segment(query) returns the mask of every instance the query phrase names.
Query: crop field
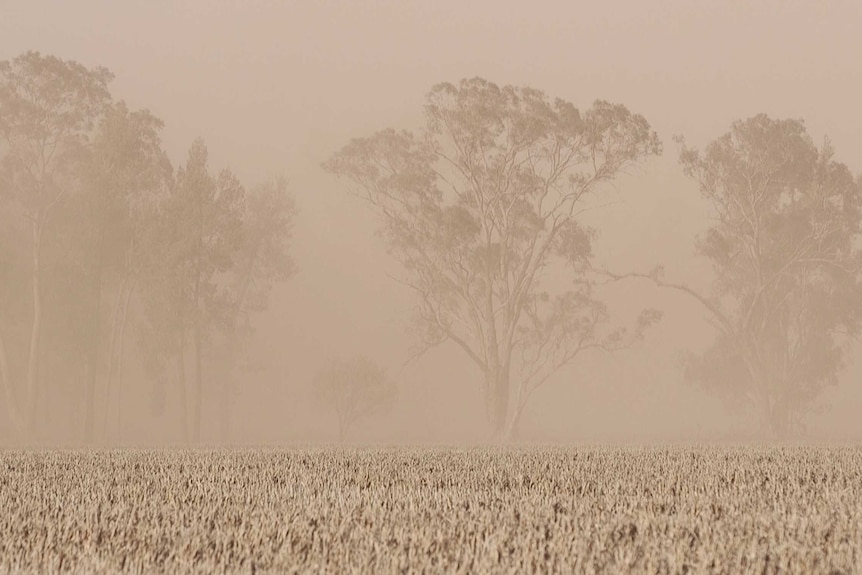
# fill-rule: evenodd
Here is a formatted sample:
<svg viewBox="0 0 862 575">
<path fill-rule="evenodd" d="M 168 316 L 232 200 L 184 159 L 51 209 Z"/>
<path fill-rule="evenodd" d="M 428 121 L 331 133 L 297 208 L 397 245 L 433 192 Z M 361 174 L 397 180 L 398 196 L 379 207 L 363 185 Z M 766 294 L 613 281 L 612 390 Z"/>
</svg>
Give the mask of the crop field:
<svg viewBox="0 0 862 575">
<path fill-rule="evenodd" d="M 398 448 L 175 451 L 102 451 L 0 452 L 0 572 L 395 573 L 787 573 L 862 574 L 862 447 L 703 447 Z"/>
</svg>

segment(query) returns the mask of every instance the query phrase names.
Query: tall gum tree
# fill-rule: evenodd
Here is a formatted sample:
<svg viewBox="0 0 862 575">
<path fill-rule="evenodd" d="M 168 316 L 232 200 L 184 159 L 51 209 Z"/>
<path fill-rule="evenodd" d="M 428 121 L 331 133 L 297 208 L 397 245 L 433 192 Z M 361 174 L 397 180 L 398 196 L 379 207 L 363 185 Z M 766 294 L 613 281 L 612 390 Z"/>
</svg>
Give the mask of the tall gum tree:
<svg viewBox="0 0 862 575">
<path fill-rule="evenodd" d="M 289 251 L 297 208 L 286 179 L 279 178 L 251 187 L 248 191 L 242 218 L 242 233 L 238 248 L 234 254 L 231 269 L 222 283 L 227 295 L 227 303 L 224 310 L 222 336 L 214 346 L 212 362 L 213 378 L 220 380 L 219 424 L 222 441 L 231 440 L 232 410 L 237 384 L 238 369 L 243 361 L 248 359 L 249 348 L 254 334 L 253 317 L 266 311 L 274 284 L 286 281 L 296 273 L 296 266 Z"/>
<path fill-rule="evenodd" d="M 25 431 L 25 425 L 19 409 L 19 392 L 25 391 L 16 384 L 14 358 L 23 356 L 25 351 L 20 349 L 26 336 L 26 325 L 30 318 L 27 310 L 29 299 L 29 237 L 24 220 L 10 202 L 11 198 L 4 179 L 0 177 L 0 388 L 2 392 L 3 408 L 12 433 L 19 435 Z"/>
<path fill-rule="evenodd" d="M 31 432 L 35 432 L 38 391 L 38 372 L 43 311 L 42 307 L 43 239 L 53 214 L 62 208 L 64 199 L 76 184 L 76 165 L 94 126 L 111 100 L 107 85 L 114 76 L 104 68 L 89 69 L 73 61 L 68 61 L 31 51 L 8 61 L 0 61 L 0 134 L 6 149 L 2 159 L 4 175 L 13 200 L 29 223 L 31 239 L 31 267 L 32 317 L 27 358 L 25 385 L 26 408 L 25 415 L 15 414 L 13 421 L 27 423 Z"/>
<path fill-rule="evenodd" d="M 118 375 L 129 306 L 134 292 L 141 257 L 136 247 L 140 240 L 141 226 L 150 224 L 147 219 L 168 188 L 172 175 L 172 168 L 161 146 L 160 132 L 164 124 L 147 110 L 130 111 L 123 101 L 108 108 L 94 135 L 88 159 L 83 168 L 83 187 L 78 199 L 84 206 L 84 217 L 80 218 L 78 236 L 84 239 L 86 251 L 85 264 L 90 285 L 91 310 L 88 315 L 90 337 L 87 346 L 87 378 L 85 384 L 85 440 L 89 442 L 94 438 L 96 408 L 95 404 L 97 375 L 103 363 L 105 375 L 105 407 L 103 427 L 107 427 L 108 409 L 114 381 Z M 103 307 L 107 307 L 111 320 L 107 330 L 103 324 Z M 118 420 L 122 401 L 119 387 L 117 391 Z M 105 344 L 108 348 L 102 363 L 100 350 Z M 112 296 L 109 306 L 103 306 L 104 296 Z"/>
<path fill-rule="evenodd" d="M 695 299 L 706 309 L 717 332 L 714 342 L 702 355 L 689 354 L 685 363 L 686 378 L 725 399 L 729 405 L 755 407 L 763 434 L 779 438 L 804 432 L 805 417 L 815 408 L 824 389 L 837 383 L 849 344 L 859 331 L 862 311 L 859 301 L 862 260 L 859 244 L 862 215 L 862 182 L 843 164 L 835 161 L 828 141 L 819 150 L 810 137 L 802 121 L 774 119 L 762 114 L 733 123 L 729 131 L 709 144 L 702 153 L 684 146 L 679 159 L 686 174 L 694 179 L 713 210 L 714 222 L 696 242 L 696 253 L 710 262 L 716 274 L 710 292 L 700 292 L 685 284 L 666 281 L 660 267 L 649 274 L 636 274 Z"/>
<path fill-rule="evenodd" d="M 235 257 L 243 245 L 243 218 L 245 210 L 245 189 L 229 170 L 222 170 L 215 178 L 209 173 L 208 152 L 203 140 L 198 139 L 191 146 L 186 164 L 178 169 L 174 185 L 158 216 L 158 224 L 147 234 L 146 245 L 150 260 L 145 286 L 145 307 L 148 323 L 142 338 L 148 362 L 154 364 L 160 373 L 165 356 L 173 355 L 176 362 L 177 383 L 180 396 L 184 439 L 196 442 L 200 440 L 202 396 L 204 389 L 206 350 L 211 347 L 213 334 L 229 322 L 234 304 L 228 277 L 235 263 Z M 187 380 L 189 343 L 191 343 L 192 387 L 189 391 Z"/>
<path fill-rule="evenodd" d="M 603 187 L 627 168 L 661 151 L 660 142 L 646 120 L 621 105 L 598 101 L 583 114 L 571 103 L 558 99 L 551 102 L 541 91 L 525 87 L 499 86 L 480 78 L 436 85 L 427 95 L 425 130 L 421 133 L 387 130 L 348 143 L 323 165 L 327 171 L 349 180 L 382 218 L 383 234 L 392 254 L 403 265 L 405 282 L 418 296 L 416 319 L 425 348 L 452 340 L 481 370 L 487 420 L 495 437 L 501 440 L 513 434 L 524 406 L 534 390 L 586 348 L 622 348 L 640 337 L 644 329 L 657 319 L 658 313 L 647 309 L 632 330 L 607 330 L 608 312 L 594 296 L 590 272 L 592 231 L 577 219 Z M 552 290 L 568 264 L 571 279 L 562 290 Z"/>
</svg>

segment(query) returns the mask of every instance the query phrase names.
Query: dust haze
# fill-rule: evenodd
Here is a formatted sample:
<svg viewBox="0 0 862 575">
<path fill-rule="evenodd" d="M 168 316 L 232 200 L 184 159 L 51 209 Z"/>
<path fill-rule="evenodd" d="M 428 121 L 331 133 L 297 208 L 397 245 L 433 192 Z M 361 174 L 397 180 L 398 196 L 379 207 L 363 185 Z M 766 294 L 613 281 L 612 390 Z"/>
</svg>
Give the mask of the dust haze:
<svg viewBox="0 0 862 575">
<path fill-rule="evenodd" d="M 841 191 L 846 214 L 862 198 L 862 71 L 858 64 L 862 7 L 858 2 L 507 2 L 107 2 L 11 1 L 0 7 L 0 60 L 11 65 L 30 52 L 114 74 L 106 84 L 118 122 L 136 118 L 158 135 L 145 173 L 166 169 L 163 183 L 141 180 L 142 169 L 106 186 L 133 198 L 153 193 L 151 224 L 130 227 L 147 240 L 134 283 L 126 267 L 131 247 L 115 259 L 98 259 L 106 270 L 93 285 L 87 243 L 93 229 L 86 194 L 106 181 L 97 161 L 77 169 L 57 203 L 36 205 L 16 167 L 16 134 L 0 142 L 5 167 L 0 193 L 0 333 L 5 344 L 0 440 L 4 444 L 275 444 L 346 441 L 360 443 L 476 443 L 499 437 L 529 442 L 742 440 L 774 435 L 815 440 L 862 439 L 862 349 L 852 336 L 860 317 L 859 222 L 848 215 L 835 274 L 806 275 L 826 296 L 816 299 L 789 288 L 775 311 L 792 319 L 761 332 L 729 329 L 685 287 L 727 311 L 750 295 L 744 287 L 714 295 L 717 284 L 742 269 L 698 250 L 723 213 L 702 189 L 712 183 L 722 199 L 733 178 L 715 183 L 728 156 L 710 155 L 708 147 L 738 125 L 733 144 L 756 146 L 744 136 L 762 128 L 807 148 L 799 152 L 812 166 L 790 187 L 805 195 L 823 182 Z M 450 248 L 410 242 L 439 232 L 429 211 L 407 211 L 399 221 L 377 191 L 393 182 L 362 178 L 379 158 L 408 170 L 398 182 L 417 189 L 429 130 L 429 101 L 440 113 L 435 154 L 455 153 L 454 169 L 468 169 L 450 135 L 482 121 L 477 107 L 496 94 L 514 126 L 534 92 L 545 94 L 532 103 L 565 120 L 557 99 L 576 107 L 579 118 L 559 128 L 556 143 L 586 126 L 631 145 L 624 154 L 614 144 L 597 152 L 610 174 L 587 185 L 581 178 L 596 160 L 596 145 L 578 148 L 575 184 L 590 190 L 573 211 L 573 231 L 591 229 L 591 259 L 543 264 L 518 320 L 505 323 L 502 312 L 471 307 L 470 294 L 483 290 L 481 277 L 441 293 L 418 261 L 448 261 Z M 773 396 L 740 383 L 731 359 L 711 365 L 723 336 L 754 337 L 774 354 L 776 342 L 800 343 L 809 332 L 789 325 L 809 315 L 819 334 L 803 367 L 776 376 L 761 388 L 806 390 Z M 213 255 L 212 294 L 172 284 L 191 257 L 175 251 L 193 226 L 178 196 L 204 179 L 235 230 L 216 217 L 223 256 Z M 516 369 L 524 350 L 515 343 L 511 366 L 481 338 L 505 324 L 544 351 L 540 338 L 587 343 L 548 375 L 520 405 Z M 543 290 L 553 297 L 585 283 L 572 305 L 601 305 L 606 312 L 593 330 L 548 332 L 555 324 L 540 313 Z M 435 205 L 432 193 L 422 199 L 472 229 L 482 211 L 469 201 L 456 211 L 454 198 L 472 180 L 436 182 L 445 200 Z M 97 149 L 101 113 L 81 137 L 83 158 L 110 157 L 123 143 L 108 139 Z M 48 206 L 40 274 L 34 274 L 32 231 Z M 42 306 L 37 352 L 33 359 L 33 275 L 39 275 Z M 764 424 L 760 395 L 769 406 L 783 405 L 785 424 Z M 466 261 L 481 275 L 493 252 L 476 249 Z M 186 319 L 166 303 L 195 292 Z M 507 275 L 488 280 L 504 309 Z M 263 273 L 248 253 L 269 253 Z M 164 127 L 156 129 L 134 114 L 144 110 Z M 794 239 L 798 228 L 780 228 L 774 237 Z M 502 408 L 494 386 L 509 389 Z M 396 139 L 404 130 L 416 135 L 415 142 Z M 595 109 L 597 100 L 625 108 Z M 391 127 L 392 140 L 372 139 Z M 487 246 L 503 242 L 499 229 Z"/>
</svg>

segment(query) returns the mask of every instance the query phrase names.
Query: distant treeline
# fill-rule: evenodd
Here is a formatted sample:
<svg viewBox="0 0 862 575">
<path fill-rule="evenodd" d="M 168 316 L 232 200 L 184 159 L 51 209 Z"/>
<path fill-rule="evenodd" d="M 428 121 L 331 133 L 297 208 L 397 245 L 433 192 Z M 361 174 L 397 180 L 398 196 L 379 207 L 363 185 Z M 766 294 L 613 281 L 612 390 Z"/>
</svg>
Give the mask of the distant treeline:
<svg viewBox="0 0 862 575">
<path fill-rule="evenodd" d="M 715 341 L 705 353 L 686 357 L 685 376 L 734 406 L 755 408 L 765 433 L 780 437 L 803 432 L 806 415 L 818 407 L 824 388 L 836 383 L 862 319 L 859 237 L 862 223 L 862 180 L 834 158 L 829 143 L 816 147 L 801 121 L 775 119 L 763 114 L 736 122 L 700 152 L 679 141 L 681 170 L 695 181 L 713 216 L 694 248 L 716 271 L 709 292 L 664 277 L 660 260 L 641 270 L 608 270 L 594 260 L 591 243 L 597 233 L 579 217 L 585 210 L 599 208 L 610 183 L 633 166 L 663 152 L 660 140 L 646 119 L 621 105 L 598 100 L 586 112 L 533 88 L 502 86 L 477 78 L 433 86 L 427 97 L 423 131 L 384 130 L 349 142 L 322 166 L 347 181 L 378 215 L 383 239 L 403 270 L 401 279 L 415 294 L 416 353 L 448 341 L 477 365 L 489 429 L 499 440 L 516 436 L 525 405 L 541 386 L 586 350 L 623 350 L 642 341 L 663 314 L 645 308 L 629 327 L 620 327 L 596 290 L 609 281 L 648 281 L 701 304 L 715 326 Z M 185 164 L 174 169 L 160 145 L 161 122 L 147 111 L 132 111 L 110 96 L 108 71 L 30 52 L 0 64 L 0 379 L 7 419 L 22 436 L 39 437 L 45 398 L 60 386 L 79 391 L 85 441 L 123 430 L 123 358 L 127 340 L 134 340 L 157 390 L 176 385 L 187 441 L 200 441 L 202 397 L 206 389 L 220 394 L 222 430 L 229 432 L 231 399 L 242 354 L 250 341 L 253 314 L 266 308 L 269 288 L 294 272 L 288 247 L 296 208 L 283 180 L 247 188 L 229 171 L 211 174 L 203 141 L 193 142 Z M 330 386 L 320 395 L 337 412 L 341 428 L 391 395 L 378 368 L 365 360 L 366 370 L 351 372 L 340 362 L 315 384 Z"/>
<path fill-rule="evenodd" d="M 288 278 L 294 270 L 288 247 L 296 208 L 284 181 L 266 182 L 247 188 L 229 170 L 211 173 L 203 140 L 193 141 L 185 164 L 174 169 L 160 144 L 161 121 L 146 110 L 132 111 L 121 101 L 114 101 L 107 87 L 113 75 L 103 68 L 88 69 L 74 62 L 30 52 L 0 64 L 0 134 L 2 138 L 0 173 L 0 383 L 5 411 L 16 432 L 36 440 L 45 424 L 47 396 L 62 389 L 74 389 L 82 401 L 69 403 L 68 411 L 83 410 L 83 429 L 68 431 L 91 442 L 112 430 L 122 440 L 123 364 L 128 340 L 137 342 L 157 395 L 168 381 L 178 385 L 186 441 L 200 439 L 202 390 L 207 386 L 221 395 L 221 427 L 228 426 L 237 368 L 250 335 L 252 315 L 266 308 L 271 283 Z"/>
</svg>

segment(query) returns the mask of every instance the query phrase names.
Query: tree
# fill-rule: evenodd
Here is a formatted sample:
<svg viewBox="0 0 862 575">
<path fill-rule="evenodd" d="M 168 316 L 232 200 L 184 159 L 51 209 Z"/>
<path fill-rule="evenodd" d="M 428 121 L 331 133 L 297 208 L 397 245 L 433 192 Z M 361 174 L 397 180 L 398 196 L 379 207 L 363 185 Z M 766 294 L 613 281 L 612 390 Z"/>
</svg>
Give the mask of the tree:
<svg viewBox="0 0 862 575">
<path fill-rule="evenodd" d="M 845 165 L 834 160 L 830 144 L 817 149 L 800 120 L 775 120 L 763 114 L 733 123 L 729 131 L 707 146 L 702 153 L 684 146 L 679 159 L 687 175 L 693 178 L 714 212 L 714 223 L 696 243 L 696 253 L 710 262 L 716 275 L 710 293 L 702 293 L 684 284 L 664 281 L 660 268 L 647 276 L 659 285 L 678 290 L 699 302 L 708 312 L 717 334 L 712 346 L 700 355 L 689 354 L 685 366 L 686 377 L 731 403 L 757 408 L 763 432 L 779 437 L 803 431 L 805 417 L 817 404 L 817 400 L 826 386 L 835 385 L 844 361 L 849 336 L 858 335 L 862 313 L 859 302 L 862 255 L 858 247 L 862 214 L 862 184 Z"/>
<path fill-rule="evenodd" d="M 76 224 L 85 226 L 76 234 L 83 242 L 84 262 L 90 285 L 88 292 L 90 305 L 86 323 L 90 326 L 88 339 L 85 426 L 85 440 L 93 440 L 95 419 L 95 393 L 101 346 L 103 342 L 103 292 L 114 291 L 112 301 L 108 307 L 111 318 L 106 340 L 108 345 L 105 381 L 105 410 L 103 427 L 107 427 L 108 407 L 115 377 L 122 362 L 122 351 L 129 306 L 136 284 L 141 257 L 136 247 L 140 239 L 142 226 L 152 225 L 152 213 L 170 184 L 172 168 L 161 145 L 160 132 L 164 124 L 147 110 L 130 111 L 123 101 L 108 108 L 94 136 L 88 160 L 84 167 L 84 186 L 78 202 L 82 205 L 82 216 Z M 121 408 L 121 394 L 117 389 L 118 419 Z"/>
<path fill-rule="evenodd" d="M 313 397 L 320 406 L 335 412 L 338 422 L 339 440 L 342 441 L 356 422 L 384 413 L 392 408 L 398 396 L 398 389 L 394 381 L 387 377 L 384 369 L 366 357 L 358 357 L 349 360 L 335 359 L 317 373 L 313 381 Z"/>
<path fill-rule="evenodd" d="M 13 330 L 19 322 L 27 288 L 22 271 L 27 266 L 26 247 L 21 245 L 22 241 L 10 212 L 4 204 L 2 190 L 0 190 L 0 387 L 7 417 L 15 433 L 24 432 L 24 423 L 17 407 L 19 403 L 12 376 L 13 368 L 10 362 L 10 352 L 6 343 L 12 335 L 17 335 L 17 329 Z"/>
<path fill-rule="evenodd" d="M 607 182 L 646 157 L 660 153 L 660 142 L 643 117 L 629 112 L 624 106 L 598 101 L 582 115 L 573 104 L 559 99 L 552 102 L 541 92 L 532 88 L 502 87 L 476 77 L 456 85 L 445 83 L 434 86 L 427 96 L 425 132 L 385 130 L 366 138 L 352 140 L 323 166 L 330 172 L 349 180 L 382 218 L 384 238 L 405 272 L 404 282 L 418 295 L 417 324 L 425 347 L 452 340 L 481 370 L 486 416 L 496 437 L 511 434 L 531 393 L 585 349 L 625 347 L 640 337 L 644 329 L 657 319 L 657 312 L 647 310 L 632 330 L 607 330 L 608 310 L 595 298 L 590 273 L 592 231 L 577 219 Z M 568 265 L 574 286 L 556 289 L 553 280 Z M 515 385 L 516 403 L 509 403 Z"/>
<path fill-rule="evenodd" d="M 42 273 L 43 325 L 41 372 L 45 381 L 54 384 L 55 392 L 64 388 L 80 388 L 83 392 L 83 429 L 85 442 L 90 443 L 95 439 L 98 383 L 104 380 L 105 407 L 103 425 L 106 429 L 114 377 L 119 363 L 117 348 L 122 349 L 122 334 L 133 289 L 138 256 L 134 249 L 142 217 L 149 212 L 169 183 L 172 168 L 160 146 L 159 132 L 162 123 L 146 111 L 132 112 L 121 102 L 109 107 L 77 162 L 77 186 L 64 200 L 63 210 L 57 212 L 43 239 Z"/>
<path fill-rule="evenodd" d="M 200 436 L 205 346 L 209 345 L 214 331 L 224 327 L 230 316 L 231 296 L 224 283 L 242 243 L 245 190 L 230 170 L 222 170 L 216 179 L 209 174 L 207 163 L 208 154 L 205 144 L 199 138 L 191 147 L 186 165 L 178 170 L 176 181 L 159 217 L 159 224 L 148 236 L 147 249 L 152 258 L 147 280 L 147 309 L 149 328 L 145 347 L 151 353 L 150 362 L 161 367 L 161 358 L 172 353 L 176 358 L 178 386 L 182 403 L 184 436 L 198 442 Z M 186 382 L 187 362 L 186 349 L 189 338 L 193 346 L 193 389 L 189 395 Z"/>
<path fill-rule="evenodd" d="M 39 356 L 43 318 L 42 307 L 43 240 L 47 226 L 55 212 L 61 209 L 63 201 L 76 182 L 76 166 L 89 134 L 111 98 L 107 86 L 113 75 L 104 68 L 88 69 L 77 63 L 28 51 L 10 61 L 0 61 L 0 136 L 4 141 L 7 149 L 2 161 L 3 172 L 15 204 L 21 208 L 30 228 L 32 312 L 26 373 L 26 418 L 32 432 L 35 426 Z"/>
<path fill-rule="evenodd" d="M 228 439 L 231 419 L 231 402 L 236 386 L 235 376 L 240 358 L 245 355 L 253 334 L 252 317 L 268 309 L 269 295 L 274 283 L 286 281 L 295 274 L 295 265 L 288 250 L 297 209 L 293 198 L 289 193 L 286 180 L 279 179 L 252 187 L 247 194 L 242 224 L 243 231 L 239 247 L 235 254 L 226 288 L 229 295 L 229 305 L 226 316 L 226 323 L 220 347 L 215 355 L 214 371 L 221 383 L 220 416 L 222 439 Z"/>
</svg>

